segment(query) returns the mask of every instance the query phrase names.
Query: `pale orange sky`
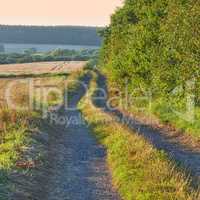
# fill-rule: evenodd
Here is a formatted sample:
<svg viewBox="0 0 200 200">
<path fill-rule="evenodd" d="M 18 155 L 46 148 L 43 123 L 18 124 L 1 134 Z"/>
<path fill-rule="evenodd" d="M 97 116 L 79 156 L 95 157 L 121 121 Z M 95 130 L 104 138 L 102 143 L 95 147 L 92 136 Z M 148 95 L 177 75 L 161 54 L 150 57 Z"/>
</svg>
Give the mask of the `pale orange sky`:
<svg viewBox="0 0 200 200">
<path fill-rule="evenodd" d="M 46 25 L 85 25 L 102 26 L 109 24 L 110 16 L 114 11 L 117 7 L 122 5 L 123 0 L 0 0 L 0 24 L 11 24 Z"/>
</svg>

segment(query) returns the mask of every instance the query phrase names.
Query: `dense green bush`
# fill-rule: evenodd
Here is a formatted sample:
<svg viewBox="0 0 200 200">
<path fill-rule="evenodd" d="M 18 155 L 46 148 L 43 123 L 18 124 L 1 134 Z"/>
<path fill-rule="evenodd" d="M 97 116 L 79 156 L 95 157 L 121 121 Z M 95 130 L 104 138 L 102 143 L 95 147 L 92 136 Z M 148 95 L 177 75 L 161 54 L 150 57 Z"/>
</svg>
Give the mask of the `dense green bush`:
<svg viewBox="0 0 200 200">
<path fill-rule="evenodd" d="M 141 96 L 151 91 L 154 101 L 161 98 L 163 102 L 172 102 L 173 106 L 178 107 L 181 102 L 185 103 L 186 96 L 185 94 L 189 92 L 195 96 L 195 101 L 196 105 L 200 105 L 200 32 L 200 1 L 192 0 L 125 0 L 124 6 L 120 8 L 111 16 L 111 25 L 101 32 L 104 38 L 104 42 L 101 51 L 100 60 L 100 64 L 109 77 L 108 80 L 122 89 L 127 81 L 129 90 L 134 96 Z M 190 81 L 194 81 L 194 87 L 188 88 L 187 86 Z M 174 95 L 174 91 L 178 89 L 179 92 Z"/>
<path fill-rule="evenodd" d="M 200 71 L 199 60 L 200 62 L 200 53 L 199 49 L 200 43 L 200 2 L 192 0 L 188 1 L 180 0 L 177 1 L 173 0 L 126 0 L 124 6 L 116 11 L 112 18 L 111 26 L 104 30 L 104 44 L 101 53 L 101 62 L 111 74 L 112 78 L 121 86 L 125 77 L 128 79 L 132 89 L 136 87 L 147 89 L 152 89 L 154 96 L 166 95 L 179 85 L 184 85 L 186 81 L 195 78 L 199 81 Z"/>
</svg>

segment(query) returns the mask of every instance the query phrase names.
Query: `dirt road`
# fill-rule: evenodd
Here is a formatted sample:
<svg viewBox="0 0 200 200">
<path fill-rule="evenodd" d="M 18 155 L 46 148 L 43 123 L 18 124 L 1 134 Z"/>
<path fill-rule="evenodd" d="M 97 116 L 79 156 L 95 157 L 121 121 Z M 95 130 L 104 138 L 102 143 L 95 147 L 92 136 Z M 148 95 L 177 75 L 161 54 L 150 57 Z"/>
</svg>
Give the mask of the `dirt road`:
<svg viewBox="0 0 200 200">
<path fill-rule="evenodd" d="M 69 107 L 75 109 L 71 111 L 65 110 L 62 108 L 54 113 L 50 113 L 47 121 L 43 125 L 42 131 L 48 133 L 47 157 L 46 164 L 43 169 L 39 169 L 39 175 L 35 178 L 31 187 L 24 191 L 13 195 L 12 199 L 19 200 L 28 199 L 41 200 L 116 200 L 120 199 L 111 182 L 111 177 L 106 164 L 106 153 L 104 148 L 98 144 L 96 140 L 92 135 L 87 125 L 81 117 L 80 111 L 76 109 L 77 104 L 86 91 L 81 88 L 72 94 Z M 68 119 L 68 123 L 59 124 L 60 121 L 51 121 L 51 114 L 57 115 L 58 118 L 63 118 Z M 84 81 L 87 85 L 90 79 L 88 77 Z M 26 195 L 28 191 L 29 195 Z"/>
</svg>

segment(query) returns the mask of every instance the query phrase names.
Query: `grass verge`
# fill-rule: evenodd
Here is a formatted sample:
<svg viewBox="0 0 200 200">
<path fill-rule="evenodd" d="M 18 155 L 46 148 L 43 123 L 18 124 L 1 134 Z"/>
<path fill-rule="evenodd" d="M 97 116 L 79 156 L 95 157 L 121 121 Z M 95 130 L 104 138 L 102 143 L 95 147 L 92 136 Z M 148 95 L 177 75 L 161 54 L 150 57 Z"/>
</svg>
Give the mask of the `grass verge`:
<svg viewBox="0 0 200 200">
<path fill-rule="evenodd" d="M 170 126 L 178 132 L 183 134 L 188 135 L 194 139 L 194 140 L 198 140 L 200 137 L 200 107 L 196 105 L 189 105 L 195 107 L 188 107 L 189 102 L 184 99 L 180 100 L 175 98 L 168 99 L 163 97 L 163 98 L 152 99 L 150 96 L 145 96 L 141 98 L 133 97 L 130 95 L 132 99 L 129 104 L 127 109 L 127 99 L 123 96 L 125 95 L 120 93 L 120 90 L 116 90 L 122 95 L 114 102 L 113 100 L 113 106 L 122 109 L 123 111 L 127 111 L 131 114 L 133 114 L 139 118 L 139 119 L 146 118 L 146 120 L 150 122 L 150 125 L 153 125 L 153 122 L 159 122 L 159 125 Z M 109 91 L 110 98 L 116 98 L 116 93 L 113 93 L 113 91 Z M 108 83 L 109 87 L 107 88 L 118 88 L 112 85 L 112 83 Z M 126 105 L 126 107 L 123 106 Z"/>
<path fill-rule="evenodd" d="M 184 106 L 181 105 L 181 108 L 173 104 L 172 102 L 171 105 L 168 101 L 164 100 L 158 100 L 152 103 L 152 108 L 150 111 L 150 113 L 152 113 L 158 117 L 161 122 L 162 123 L 166 124 L 170 124 L 172 125 L 183 132 L 198 138 L 200 137 L 200 108 L 198 107 L 196 107 L 194 108 L 193 119 L 191 119 L 188 117 L 187 116 L 187 112 L 184 107 Z"/>
<path fill-rule="evenodd" d="M 26 149 L 30 146 L 31 139 L 30 134 L 28 131 L 29 127 L 29 120 L 32 118 L 37 117 L 37 113 L 33 112 L 23 112 L 6 109 L 1 109 L 0 112 L 1 122 L 3 122 L 4 126 L 4 130 L 1 130 L 0 140 L 1 138 L 0 146 L 0 199 L 5 200 L 3 199 L 7 199 L 10 192 L 12 186 L 11 185 L 9 180 L 8 179 L 8 175 L 12 170 L 13 169 L 17 169 L 17 165 L 16 167 L 17 162 L 21 157 L 21 156 Z"/>
<path fill-rule="evenodd" d="M 20 182 L 20 175 L 19 178 L 12 176 L 12 174 L 20 174 L 33 176 L 33 171 L 36 165 L 40 165 L 41 157 L 42 159 L 43 153 L 40 148 L 41 146 L 40 141 L 37 141 L 35 137 L 37 134 L 38 138 L 40 133 L 36 133 L 39 129 L 38 124 L 41 120 L 42 114 L 43 114 L 41 108 L 45 108 L 48 109 L 48 107 L 55 104 L 57 100 L 57 95 L 56 97 L 54 93 L 49 95 L 46 104 L 43 101 L 43 99 L 38 99 L 35 93 L 34 100 L 37 104 L 41 105 L 37 111 L 30 109 L 24 111 L 11 109 L 4 102 L 0 107 L 0 200 L 6 200 L 16 189 L 15 179 Z M 12 93 L 14 99 L 18 106 L 20 106 L 24 104 L 28 105 L 27 102 L 29 96 L 28 95 L 29 90 L 25 86 L 17 85 L 15 90 L 13 94 Z M 38 82 L 41 86 L 46 85 L 52 84 L 56 86 L 58 83 L 58 87 L 62 87 L 64 86 L 63 82 L 66 80 L 67 76 L 58 76 L 56 75 L 51 78 L 45 78 L 41 76 L 42 79 Z M 22 98 L 23 96 L 27 97 L 27 98 Z"/>
<path fill-rule="evenodd" d="M 155 148 L 142 137 L 115 121 L 114 121 L 112 117 L 93 105 L 91 99 L 93 93 L 96 87 L 96 83 L 94 80 L 87 95 L 82 100 L 79 105 L 80 108 L 87 121 L 90 125 L 98 141 L 106 147 L 107 151 L 107 162 L 112 174 L 113 185 L 117 188 L 123 200 L 195 200 L 200 199 L 199 192 L 191 189 L 189 180 L 185 175 L 183 171 L 175 167 L 175 164 L 167 156 L 164 152 L 156 150 Z"/>
<path fill-rule="evenodd" d="M 108 89 L 109 99 L 112 99 L 112 106 L 121 110 L 138 117 L 139 121 L 145 119 L 148 125 L 154 125 L 154 121 L 158 126 L 165 126 L 170 127 L 180 133 L 190 137 L 195 141 L 198 141 L 200 137 L 200 106 L 198 102 L 191 93 L 191 91 L 181 96 L 176 90 L 177 93 L 160 97 L 152 97 L 151 91 L 143 91 L 144 93 L 138 95 L 137 90 L 135 92 L 127 86 L 123 88 L 119 88 L 117 84 L 109 78 L 111 75 L 104 70 L 100 70 L 99 74 L 103 76 L 107 77 L 107 81 Z"/>
</svg>

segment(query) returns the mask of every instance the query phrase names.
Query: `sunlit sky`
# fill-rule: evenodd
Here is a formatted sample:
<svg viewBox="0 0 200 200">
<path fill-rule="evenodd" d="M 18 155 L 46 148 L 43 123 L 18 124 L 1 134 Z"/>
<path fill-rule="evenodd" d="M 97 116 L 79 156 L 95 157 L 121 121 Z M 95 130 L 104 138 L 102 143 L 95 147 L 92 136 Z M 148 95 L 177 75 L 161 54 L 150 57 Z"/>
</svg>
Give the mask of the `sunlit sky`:
<svg viewBox="0 0 200 200">
<path fill-rule="evenodd" d="M 109 24 L 110 20 L 110 16 L 114 11 L 118 7 L 122 5 L 123 0 L 0 0 L 0 24 L 7 24 L 36 25 L 80 25 L 99 26 L 103 26 Z"/>
</svg>

